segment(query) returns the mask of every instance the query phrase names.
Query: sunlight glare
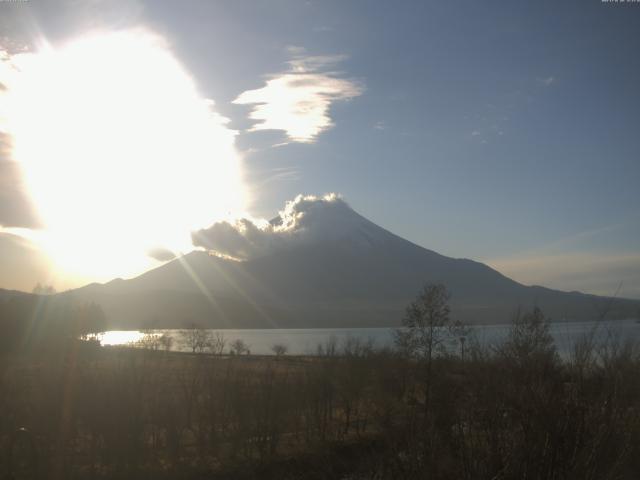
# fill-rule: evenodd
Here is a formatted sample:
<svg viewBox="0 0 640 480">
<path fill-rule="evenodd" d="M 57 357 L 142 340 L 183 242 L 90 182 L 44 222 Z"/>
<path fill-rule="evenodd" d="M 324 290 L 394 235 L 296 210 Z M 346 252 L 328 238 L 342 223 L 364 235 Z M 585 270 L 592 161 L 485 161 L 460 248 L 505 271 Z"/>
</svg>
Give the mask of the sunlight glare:
<svg viewBox="0 0 640 480">
<path fill-rule="evenodd" d="M 128 345 L 137 343 L 144 338 L 145 334 L 139 331 L 109 331 L 102 333 L 99 337 L 101 345 L 106 346 Z"/>
<path fill-rule="evenodd" d="M 20 162 L 31 197 L 45 225 L 45 230 L 33 234 L 60 267 L 69 273 L 105 279 L 135 274 L 156 264 L 144 253 L 156 247 L 185 252 L 191 248 L 190 231 L 243 212 L 245 195 L 241 179 L 240 159 L 234 145 L 235 133 L 226 126 L 226 120 L 213 110 L 213 103 L 200 95 L 193 81 L 176 59 L 162 38 L 146 30 L 137 29 L 124 32 L 93 34 L 59 47 L 48 46 L 35 53 L 0 54 L 0 129 L 12 137 L 14 159 Z"/>
</svg>

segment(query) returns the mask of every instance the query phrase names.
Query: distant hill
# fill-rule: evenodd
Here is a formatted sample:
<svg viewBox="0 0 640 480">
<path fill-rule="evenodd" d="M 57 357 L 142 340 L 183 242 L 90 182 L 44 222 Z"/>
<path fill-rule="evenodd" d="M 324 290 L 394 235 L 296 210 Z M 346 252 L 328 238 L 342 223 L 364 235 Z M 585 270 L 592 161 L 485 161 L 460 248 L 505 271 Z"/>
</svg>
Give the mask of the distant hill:
<svg viewBox="0 0 640 480">
<path fill-rule="evenodd" d="M 193 323 L 218 328 L 281 328 L 398 326 L 406 306 L 426 282 L 444 283 L 450 291 L 453 317 L 471 323 L 499 323 L 508 321 L 518 307 L 529 308 L 535 304 L 554 320 L 587 320 L 597 318 L 606 308 L 609 318 L 635 316 L 640 306 L 640 301 L 600 297 L 574 292 L 563 292 L 538 286 L 525 286 L 508 278 L 484 264 L 470 260 L 449 258 L 405 240 L 365 219 L 343 202 L 334 202 L 322 219 L 330 234 L 320 235 L 307 241 L 283 243 L 279 248 L 265 251 L 244 261 L 231 260 L 200 251 L 194 251 L 135 278 L 127 280 L 118 279 L 105 284 L 94 284 L 62 294 L 80 300 L 95 301 L 104 308 L 110 328 L 172 327 L 179 328 Z M 283 220 L 277 217 L 271 224 L 276 225 Z"/>
<path fill-rule="evenodd" d="M 31 295 L 31 294 L 25 292 L 13 290 L 10 290 L 0 289 L 0 301 L 3 301 L 12 298 L 17 297 L 21 297 Z"/>
</svg>

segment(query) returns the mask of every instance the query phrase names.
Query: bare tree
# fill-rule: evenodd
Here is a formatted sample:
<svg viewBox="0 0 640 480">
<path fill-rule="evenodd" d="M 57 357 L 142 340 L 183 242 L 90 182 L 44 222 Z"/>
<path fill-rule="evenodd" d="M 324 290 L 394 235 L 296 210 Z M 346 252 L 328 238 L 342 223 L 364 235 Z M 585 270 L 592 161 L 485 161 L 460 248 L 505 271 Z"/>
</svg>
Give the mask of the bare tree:
<svg viewBox="0 0 640 480">
<path fill-rule="evenodd" d="M 407 308 L 402 323 L 403 327 L 395 330 L 394 335 L 396 345 L 404 355 L 417 358 L 425 366 L 424 375 L 424 399 L 425 418 L 428 411 L 431 397 L 432 369 L 433 360 L 436 353 L 444 353 L 446 342 L 455 336 L 460 324 L 451 320 L 450 315 L 449 303 L 450 295 L 445 286 L 441 284 L 426 284 L 415 300 Z"/>
<path fill-rule="evenodd" d="M 147 350 L 152 350 L 156 351 L 161 347 L 160 336 L 156 334 L 149 330 L 142 330 L 143 337 L 138 340 L 135 345 L 140 348 Z"/>
<path fill-rule="evenodd" d="M 227 343 L 227 340 L 222 332 L 215 332 L 215 334 L 211 336 L 209 348 L 212 354 L 217 355 L 222 355 L 224 351 L 225 347 Z"/>
<path fill-rule="evenodd" d="M 212 336 L 210 331 L 200 326 L 192 325 L 190 329 L 186 329 L 181 332 L 184 339 L 184 344 L 191 349 L 192 353 L 202 353 L 208 349 L 212 343 Z"/>
<path fill-rule="evenodd" d="M 319 343 L 317 346 L 316 352 L 318 356 L 333 357 L 337 355 L 338 351 L 338 340 L 336 336 L 332 334 L 329 338 L 326 339 L 324 343 Z"/>
<path fill-rule="evenodd" d="M 450 318 L 450 308 L 448 304 L 450 296 L 443 284 L 427 284 L 413 302 L 407 307 L 405 315 L 402 321 L 402 328 L 394 330 L 395 344 L 400 350 L 408 355 L 424 359 L 430 363 L 436 351 L 443 349 L 446 340 L 451 338 L 453 328 L 457 325 Z"/>
<path fill-rule="evenodd" d="M 231 353 L 236 355 L 249 354 L 250 350 L 249 351 L 249 346 L 241 339 L 237 339 L 230 343 L 230 349 Z"/>
<path fill-rule="evenodd" d="M 284 344 L 280 343 L 275 343 L 277 344 L 272 345 L 271 349 L 274 354 L 278 357 L 281 357 L 285 355 L 288 351 L 288 346 Z"/>
<path fill-rule="evenodd" d="M 498 350 L 501 355 L 518 364 L 531 366 L 541 361 L 552 361 L 556 359 L 557 354 L 553 338 L 550 332 L 550 326 L 541 310 L 536 306 L 532 312 L 523 314 L 519 311 L 515 315 L 510 329 L 508 335 L 503 344 Z"/>
<path fill-rule="evenodd" d="M 166 333 L 164 333 L 158 339 L 160 344 L 165 351 L 170 351 L 173 345 L 173 340 L 174 340 L 172 336 Z"/>
</svg>

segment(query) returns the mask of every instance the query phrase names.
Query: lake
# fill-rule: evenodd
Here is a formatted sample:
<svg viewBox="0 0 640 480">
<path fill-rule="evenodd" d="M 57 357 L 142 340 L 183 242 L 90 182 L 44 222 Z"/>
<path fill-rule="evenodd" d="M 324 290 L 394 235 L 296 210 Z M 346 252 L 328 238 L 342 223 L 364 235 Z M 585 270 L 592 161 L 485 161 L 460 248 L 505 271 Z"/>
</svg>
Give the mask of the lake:
<svg viewBox="0 0 640 480">
<path fill-rule="evenodd" d="M 326 329 L 274 329 L 208 330 L 213 335 L 220 333 L 227 341 L 226 353 L 230 342 L 240 339 L 247 345 L 253 355 L 273 355 L 271 348 L 276 344 L 286 345 L 289 354 L 296 355 L 316 354 L 318 345 L 336 343 L 339 350 L 350 339 L 354 338 L 369 342 L 378 347 L 393 346 L 393 328 L 330 328 Z M 640 342 L 640 323 L 633 319 L 599 322 L 555 322 L 550 324 L 550 329 L 558 350 L 562 356 L 567 356 L 577 340 L 595 329 L 595 337 L 600 344 L 604 343 L 607 339 Z M 110 331 L 100 334 L 101 345 L 120 345 L 135 344 L 148 335 L 169 335 L 173 338 L 172 351 L 192 351 L 187 344 L 182 330 L 150 330 L 148 331 Z M 510 325 L 482 325 L 471 327 L 469 337 L 486 346 L 497 345 L 505 338 L 509 330 Z M 459 348 L 453 342 L 450 348 Z"/>
</svg>

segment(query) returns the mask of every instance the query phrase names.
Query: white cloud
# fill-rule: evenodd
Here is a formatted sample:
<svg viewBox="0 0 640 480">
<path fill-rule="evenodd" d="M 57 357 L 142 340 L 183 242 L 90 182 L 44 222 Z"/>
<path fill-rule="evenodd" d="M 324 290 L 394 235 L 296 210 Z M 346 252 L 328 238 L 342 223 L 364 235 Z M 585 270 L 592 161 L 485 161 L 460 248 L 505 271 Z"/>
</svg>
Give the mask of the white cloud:
<svg viewBox="0 0 640 480">
<path fill-rule="evenodd" d="M 343 55 L 325 56 L 307 56 L 302 48 L 290 47 L 289 51 L 294 57 L 288 64 L 290 68 L 286 72 L 271 76 L 264 87 L 243 92 L 232 103 L 253 106 L 249 117 L 257 122 L 249 131 L 270 130 L 284 130 L 290 140 L 303 143 L 310 143 L 315 141 L 318 135 L 334 125 L 330 115 L 330 107 L 334 102 L 353 98 L 363 94 L 363 85 L 350 79 L 341 78 L 340 72 L 334 71 L 333 66 L 347 58 Z"/>
<path fill-rule="evenodd" d="M 322 197 L 298 195 L 295 199 L 286 203 L 285 207 L 272 222 L 251 220 L 243 218 L 233 223 L 227 222 L 217 222 L 210 227 L 192 233 L 192 239 L 195 246 L 203 248 L 213 254 L 244 260 L 262 256 L 293 245 L 312 243 L 317 241 L 335 239 L 350 229 L 357 228 L 357 216 L 339 195 L 332 193 Z"/>
<path fill-rule="evenodd" d="M 262 185 L 273 182 L 291 180 L 297 180 L 301 177 L 298 169 L 293 167 L 281 167 L 279 168 L 274 168 L 271 173 L 265 176 L 263 174 L 262 179 L 259 183 Z"/>
<path fill-rule="evenodd" d="M 547 76 L 549 77 L 538 78 L 538 82 L 542 85 L 546 87 L 548 87 L 554 83 L 555 82 L 555 78 L 552 76 Z"/>
<path fill-rule="evenodd" d="M 163 262 L 171 260 L 176 258 L 176 254 L 168 249 L 161 247 L 156 247 L 148 250 L 147 252 L 148 256 L 156 260 Z"/>
</svg>

